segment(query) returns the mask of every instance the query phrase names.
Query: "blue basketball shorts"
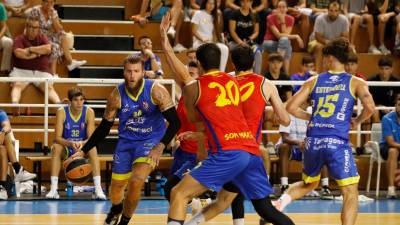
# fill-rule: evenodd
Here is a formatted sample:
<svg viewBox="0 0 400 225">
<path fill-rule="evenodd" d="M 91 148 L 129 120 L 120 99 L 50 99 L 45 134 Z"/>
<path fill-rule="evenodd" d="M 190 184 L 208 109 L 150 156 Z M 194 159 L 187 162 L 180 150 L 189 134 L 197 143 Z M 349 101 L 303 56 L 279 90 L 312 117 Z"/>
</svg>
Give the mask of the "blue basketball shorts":
<svg viewBox="0 0 400 225">
<path fill-rule="evenodd" d="M 305 183 L 312 183 L 320 180 L 320 172 L 323 165 L 327 165 L 329 173 L 337 182 L 339 186 L 345 186 L 358 183 L 360 178 L 352 153 L 352 149 L 348 140 L 335 137 L 306 137 L 306 148 L 303 160 L 304 164 L 303 175 L 303 179 Z"/>
<path fill-rule="evenodd" d="M 210 189 L 219 192 L 224 184 L 230 182 L 237 186 L 247 199 L 259 199 L 264 198 L 273 192 L 272 188 L 267 177 L 262 158 L 258 156 L 249 153 L 242 150 L 230 150 L 226 151 L 220 151 L 211 155 L 196 166 L 189 174 L 200 183 Z"/>
<path fill-rule="evenodd" d="M 183 175 L 196 166 L 197 162 L 196 161 L 197 154 L 187 152 L 183 151 L 180 147 L 178 148 L 177 148 L 174 154 L 174 158 L 172 166 L 170 170 L 170 174 L 168 175 L 175 175 L 182 179 Z"/>
<path fill-rule="evenodd" d="M 295 145 L 291 145 L 290 156 L 289 155 L 289 160 L 302 161 L 303 159 L 303 154 L 299 147 Z M 277 144 L 276 147 L 277 150 L 279 150 L 279 146 L 282 144 Z M 277 154 L 280 158 L 280 153 L 281 152 L 277 151 Z"/>
<path fill-rule="evenodd" d="M 112 179 L 119 180 L 125 180 L 129 178 L 132 170 L 132 166 L 136 163 L 147 163 L 154 167 L 155 167 L 155 162 L 151 161 L 147 156 L 152 148 L 159 143 L 160 139 L 153 139 L 142 141 L 135 141 L 119 138 L 114 154 L 113 158 L 112 173 Z"/>
</svg>

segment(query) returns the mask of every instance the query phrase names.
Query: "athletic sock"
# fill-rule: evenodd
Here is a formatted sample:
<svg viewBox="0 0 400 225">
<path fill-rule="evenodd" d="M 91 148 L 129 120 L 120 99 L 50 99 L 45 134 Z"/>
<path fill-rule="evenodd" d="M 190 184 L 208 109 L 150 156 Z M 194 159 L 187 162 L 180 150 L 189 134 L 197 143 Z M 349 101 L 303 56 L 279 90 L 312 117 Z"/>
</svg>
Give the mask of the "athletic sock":
<svg viewBox="0 0 400 225">
<path fill-rule="evenodd" d="M 292 199 L 290 195 L 288 194 L 283 194 L 279 199 L 281 203 L 281 207 L 280 207 L 282 211 L 288 204 L 290 204 L 292 200 Z"/>
<path fill-rule="evenodd" d="M 241 219 L 234 219 L 233 221 L 233 225 L 245 225 L 245 221 L 244 218 L 239 218 Z"/>
<path fill-rule="evenodd" d="M 101 177 L 99 176 L 94 176 L 93 179 L 94 185 L 97 190 L 98 188 L 101 189 Z"/>
<path fill-rule="evenodd" d="M 329 178 L 322 178 L 321 180 L 321 184 L 324 188 L 324 186 L 329 186 Z"/>
<path fill-rule="evenodd" d="M 288 185 L 288 177 L 281 177 L 281 184 L 282 186 L 287 185 Z"/>
<path fill-rule="evenodd" d="M 57 191 L 58 187 L 58 177 L 56 176 L 51 176 L 51 190 L 56 191 Z"/>
</svg>

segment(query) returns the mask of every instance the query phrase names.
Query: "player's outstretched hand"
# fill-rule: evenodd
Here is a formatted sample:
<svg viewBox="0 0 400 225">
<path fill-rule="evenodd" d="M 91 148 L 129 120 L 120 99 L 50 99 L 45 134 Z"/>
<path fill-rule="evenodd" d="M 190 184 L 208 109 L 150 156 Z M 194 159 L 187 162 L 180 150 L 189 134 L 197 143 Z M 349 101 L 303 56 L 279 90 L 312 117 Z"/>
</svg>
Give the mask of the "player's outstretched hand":
<svg viewBox="0 0 400 225">
<path fill-rule="evenodd" d="M 156 167 L 159 163 L 159 161 L 165 147 L 164 144 L 160 143 L 156 145 L 155 145 L 149 153 L 148 156 L 149 159 L 153 161 L 156 165 Z"/>
<path fill-rule="evenodd" d="M 169 12 L 164 15 L 160 24 L 160 33 L 162 38 L 168 37 L 167 36 L 167 31 L 169 27 L 171 22 L 170 14 Z"/>
<path fill-rule="evenodd" d="M 180 141 L 185 141 L 183 140 L 194 141 L 198 141 L 204 139 L 204 137 L 203 133 L 190 131 L 185 131 L 187 132 L 183 132 L 178 135 L 177 138 Z"/>
</svg>

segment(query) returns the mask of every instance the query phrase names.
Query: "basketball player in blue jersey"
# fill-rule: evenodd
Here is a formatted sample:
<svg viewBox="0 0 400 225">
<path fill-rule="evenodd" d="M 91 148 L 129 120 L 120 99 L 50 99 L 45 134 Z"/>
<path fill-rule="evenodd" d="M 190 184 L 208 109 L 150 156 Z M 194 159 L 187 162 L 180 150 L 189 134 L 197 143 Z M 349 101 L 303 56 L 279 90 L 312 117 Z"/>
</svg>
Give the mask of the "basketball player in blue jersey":
<svg viewBox="0 0 400 225">
<path fill-rule="evenodd" d="M 58 176 L 61 165 L 61 160 L 65 160 L 71 157 L 75 152 L 80 151 L 83 145 L 92 134 L 95 128 L 95 118 L 94 111 L 90 108 L 84 105 L 84 95 L 81 89 L 75 88 L 71 88 L 68 92 L 69 105 L 59 108 L 56 114 L 55 136 L 55 141 L 51 148 L 52 149 L 51 180 L 51 187 L 49 192 L 47 193 L 46 198 L 55 199 L 59 199 L 58 188 Z M 103 192 L 101 185 L 100 167 L 96 149 L 95 149 L 88 154 L 93 170 L 93 177 L 95 188 L 94 197 L 95 199 L 106 200 L 106 196 Z"/>
<path fill-rule="evenodd" d="M 343 206 L 341 215 L 342 225 L 351 225 L 355 224 L 358 208 L 358 189 L 359 175 L 353 158 L 352 151 L 349 140 L 349 132 L 350 128 L 354 128 L 366 120 L 373 114 L 375 106 L 366 82 L 345 72 L 344 65 L 347 62 L 350 50 L 348 41 L 344 39 L 336 39 L 327 44 L 323 49 L 323 60 L 324 64 L 329 71 L 311 78 L 304 83 L 299 91 L 287 103 L 286 109 L 291 114 L 301 119 L 309 121 L 305 145 L 303 175 L 303 181 L 291 184 L 286 194 L 282 195 L 279 200 L 274 203 L 277 209 L 281 210 L 293 200 L 301 197 L 318 186 L 320 176 L 320 172 L 323 165 L 327 165 L 330 175 L 337 181 L 343 196 Z M 363 107 L 361 114 L 352 119 L 353 108 L 357 98 L 361 100 Z M 299 106 L 311 98 L 313 110 L 312 114 L 306 112 Z"/>
<path fill-rule="evenodd" d="M 112 224 L 127 225 L 139 202 L 142 188 L 147 177 L 157 165 L 165 147 L 167 146 L 180 128 L 180 122 L 173 102 L 170 95 L 165 87 L 151 80 L 144 79 L 144 67 L 140 55 L 128 56 L 124 61 L 124 76 L 125 82 L 119 85 L 113 91 L 108 99 L 104 115 L 102 121 L 88 141 L 81 150 L 85 153 L 90 152 L 95 145 L 106 137 L 110 130 L 116 117 L 119 116 L 119 126 L 118 128 L 119 138 L 114 155 L 113 170 L 110 192 L 110 198 L 112 206 L 104 223 L 107 225 Z M 169 124 L 166 130 L 164 118 Z M 126 186 L 127 191 L 124 199 L 124 193 Z"/>
</svg>

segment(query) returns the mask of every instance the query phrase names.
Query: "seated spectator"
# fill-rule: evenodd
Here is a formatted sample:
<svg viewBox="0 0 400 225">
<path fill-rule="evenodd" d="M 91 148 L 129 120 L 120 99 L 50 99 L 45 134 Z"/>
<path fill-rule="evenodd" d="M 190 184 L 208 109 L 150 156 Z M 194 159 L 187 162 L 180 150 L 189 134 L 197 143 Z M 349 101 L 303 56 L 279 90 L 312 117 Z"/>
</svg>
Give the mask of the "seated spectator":
<svg viewBox="0 0 400 225">
<path fill-rule="evenodd" d="M 222 35 L 220 28 L 220 20 L 218 14 L 218 9 L 216 6 L 216 0 L 204 0 L 201 5 L 201 10 L 196 11 L 191 21 L 192 25 L 193 41 L 193 48 L 196 49 L 201 45 L 205 43 L 214 42 L 220 48 L 221 52 L 220 70 L 225 71 L 226 66 L 228 58 L 229 50 L 227 46 L 223 44 Z"/>
<path fill-rule="evenodd" d="M 196 50 L 194 49 L 188 49 L 190 50 L 186 51 L 187 61 L 189 62 L 191 61 L 196 62 L 198 61 L 196 55 Z"/>
<path fill-rule="evenodd" d="M 290 80 L 297 81 L 304 81 L 308 80 L 311 76 L 317 75 L 317 73 L 315 71 L 315 61 L 314 57 L 310 56 L 304 56 L 302 60 L 301 72 L 291 75 Z M 293 95 L 300 89 L 301 85 L 296 85 L 292 86 L 292 93 Z"/>
<path fill-rule="evenodd" d="M 368 32 L 369 41 L 369 45 L 368 52 L 375 54 L 382 54 L 377 48 L 374 43 L 374 32 L 375 34 L 374 26 L 374 22 L 372 14 L 368 12 L 367 0 L 346 0 L 343 7 L 344 11 L 344 15 L 346 15 L 351 25 L 350 43 L 355 50 L 355 41 L 358 30 L 360 26 L 366 27 Z"/>
<path fill-rule="evenodd" d="M 281 172 L 281 194 L 283 194 L 289 187 L 288 179 L 289 161 L 293 160 L 301 162 L 303 159 L 303 154 L 305 147 L 305 141 L 308 123 L 310 121 L 303 120 L 290 115 L 291 121 L 290 125 L 286 127 L 282 125 L 279 126 L 279 130 L 281 137 L 278 142 L 276 146 L 280 164 Z M 321 193 L 323 197 L 327 197 L 332 195 L 331 191 L 329 187 L 329 180 L 327 168 L 324 166 L 321 172 L 322 180 L 321 178 L 322 193 Z M 302 108 L 310 113 L 311 113 L 312 109 L 311 107 L 307 107 L 307 104 L 303 104 Z M 307 195 L 318 197 L 319 195 L 317 192 L 313 191 Z"/>
<path fill-rule="evenodd" d="M 307 7 L 311 10 L 310 19 L 313 21 L 315 21 L 318 16 L 328 12 L 328 7 L 331 0 L 307 0 Z"/>
<path fill-rule="evenodd" d="M 385 45 L 384 40 L 385 42 L 385 37 L 386 25 L 389 24 L 394 24 L 395 15 L 399 14 L 395 12 L 396 7 L 398 3 L 395 3 L 395 1 L 389 0 L 378 0 L 376 1 L 372 0 L 368 0 L 367 4 L 368 12 L 372 14 L 374 18 L 375 26 L 377 23 L 378 27 L 379 41 L 379 50 L 380 50 L 382 54 L 387 55 L 391 54 L 391 52 Z"/>
<path fill-rule="evenodd" d="M 150 38 L 146 36 L 143 36 L 139 38 L 139 42 L 141 51 L 142 58 L 144 62 L 145 74 L 145 78 L 154 79 L 162 79 L 163 73 L 164 75 L 161 65 L 161 61 L 159 57 L 153 53 L 152 46 L 152 42 Z"/>
<path fill-rule="evenodd" d="M 311 13 L 311 9 L 307 9 L 306 6 L 306 1 L 304 0 L 289 0 L 287 1 L 288 7 L 288 15 L 292 16 L 295 18 L 295 22 L 299 23 L 300 24 L 300 28 L 299 33 L 303 41 L 305 46 L 307 45 L 310 33 L 309 34 L 310 26 L 310 21 L 309 17 Z"/>
<path fill-rule="evenodd" d="M 400 93 L 400 87 L 382 86 L 370 86 L 370 92 L 372 95 L 376 106 L 388 106 L 386 107 L 392 106 L 398 93 Z M 379 60 L 378 64 L 379 68 L 379 73 L 376 75 L 368 79 L 368 81 L 400 81 L 397 77 L 393 75 L 393 63 L 391 59 L 387 57 L 384 57 Z M 389 108 L 384 110 L 376 110 L 372 117 L 372 123 L 379 123 L 382 116 L 390 112 Z"/>
<path fill-rule="evenodd" d="M 255 53 L 255 59 L 254 72 L 260 75 L 262 64 L 262 54 L 257 45 L 256 42 L 259 32 L 259 19 L 257 14 L 252 14 L 251 8 L 252 0 L 241 0 L 240 3 L 241 6 L 240 9 L 233 12 L 229 21 L 229 41 L 228 45 L 230 50 L 234 48 L 239 45 L 248 46 L 252 47 L 252 48 Z"/>
<path fill-rule="evenodd" d="M 17 17 L 27 17 L 29 14 L 31 10 L 31 7 L 30 0 L 5 0 L 4 3 L 4 5 L 7 11 L 7 16 L 10 17 L 14 16 Z"/>
<path fill-rule="evenodd" d="M 6 187 L 6 182 L 8 167 L 8 160 L 11 162 L 14 174 L 14 182 L 21 182 L 34 179 L 37 175 L 28 172 L 20 165 L 16 157 L 16 152 L 15 152 L 13 136 L 11 125 L 6 113 L 2 110 L 0 110 L 0 156 L 1 160 L 0 175 L 0 200 L 7 200 L 8 198 Z"/>
<path fill-rule="evenodd" d="M 270 53 L 277 52 L 284 57 L 284 72 L 289 73 L 290 61 L 292 55 L 292 51 L 291 40 L 296 40 L 301 48 L 305 47 L 303 41 L 299 35 L 295 34 L 291 34 L 294 23 L 294 18 L 287 14 L 287 4 L 285 0 L 279 0 L 277 7 L 278 7 L 276 12 L 268 16 L 267 21 L 267 29 L 263 44 L 262 45 L 264 50 L 268 51 Z"/>
<path fill-rule="evenodd" d="M 323 70 L 322 59 L 322 48 L 330 41 L 336 38 L 342 37 L 348 39 L 349 35 L 349 24 L 348 20 L 344 15 L 340 15 L 340 3 L 336 0 L 334 0 L 329 3 L 328 14 L 323 14 L 317 18 L 314 26 L 314 30 L 310 37 L 310 41 L 308 45 L 308 51 L 313 54 L 316 59 L 317 71 L 320 72 Z"/>
<path fill-rule="evenodd" d="M 49 192 L 46 196 L 46 198 L 55 199 L 59 199 L 58 188 L 58 176 L 61 166 L 61 160 L 66 160 L 80 150 L 88 139 L 91 136 L 95 129 L 95 118 L 94 111 L 90 108 L 84 105 L 84 94 L 79 88 L 72 88 L 68 90 L 68 98 L 70 102 L 69 106 L 66 106 L 59 108 L 56 114 L 55 137 L 55 141 L 51 148 L 52 153 L 51 176 L 51 188 Z M 107 200 L 104 194 L 101 186 L 100 165 L 97 155 L 97 150 L 88 152 L 88 156 L 93 169 L 93 179 L 95 187 L 95 199 Z"/>
<path fill-rule="evenodd" d="M 398 166 L 398 161 L 400 160 L 399 153 L 400 147 L 399 149 L 400 143 L 400 128 L 399 124 L 400 116 L 400 98 L 397 98 L 395 105 L 395 111 L 387 114 L 382 118 L 382 139 L 380 145 L 380 152 L 382 159 L 387 160 L 387 171 L 388 187 L 387 198 L 397 198 L 396 191 L 394 180 L 395 172 Z"/>
<path fill-rule="evenodd" d="M 255 40 L 256 43 L 261 44 L 263 41 L 265 35 L 266 29 L 266 19 L 268 15 L 271 11 L 272 10 L 268 8 L 268 0 L 252 0 L 251 3 L 251 10 L 253 14 L 257 14 L 259 18 L 259 32 L 257 37 Z M 224 30 L 225 32 L 229 32 L 229 21 L 231 20 L 232 14 L 235 11 L 240 9 L 241 7 L 241 0 L 226 0 L 225 2 L 224 17 L 223 19 L 224 23 Z"/>
<path fill-rule="evenodd" d="M 364 80 L 368 80 L 367 79 L 363 74 L 358 72 L 358 58 L 357 54 L 353 53 L 350 53 L 349 56 L 348 61 L 345 65 L 345 70 L 346 72 Z"/>
<path fill-rule="evenodd" d="M 13 61 L 14 67 L 10 74 L 10 77 L 41 78 L 51 78 L 53 76 L 49 67 L 49 60 L 51 52 L 51 44 L 45 35 L 41 34 L 39 18 L 31 16 L 27 20 L 25 26 L 25 33 L 15 38 L 13 48 Z M 21 92 L 30 84 L 27 82 L 16 82 L 12 84 L 11 96 L 11 100 L 13 104 L 19 103 L 21 96 Z M 54 103 L 60 103 L 60 99 L 54 88 L 52 83 L 49 83 L 48 90 L 49 100 Z M 45 91 L 45 83 L 34 82 L 32 83 L 43 92 Z M 14 114 L 19 116 L 19 108 L 17 108 Z"/>
<path fill-rule="evenodd" d="M 67 39 L 56 10 L 55 11 L 54 6 L 55 0 L 42 0 L 42 4 L 37 6 L 33 7 L 31 13 L 30 11 L 30 16 L 34 17 L 39 18 L 40 26 L 40 30 L 42 34 L 46 35 L 49 40 L 51 44 L 51 73 L 56 75 L 56 69 L 57 63 L 62 61 L 64 58 L 66 61 L 67 67 L 69 71 L 79 67 L 85 64 L 87 60 L 74 60 L 70 52 L 69 43 Z"/>
<path fill-rule="evenodd" d="M 8 31 L 8 27 L 6 23 L 7 19 L 7 14 L 3 4 L 1 2 L 0 4 L 0 50 L 2 50 L 2 56 L 0 70 L 0 74 L 3 75 L 7 75 L 11 69 L 11 65 L 12 47 L 13 43 L 11 38 L 7 37 L 6 35 Z"/>
</svg>

